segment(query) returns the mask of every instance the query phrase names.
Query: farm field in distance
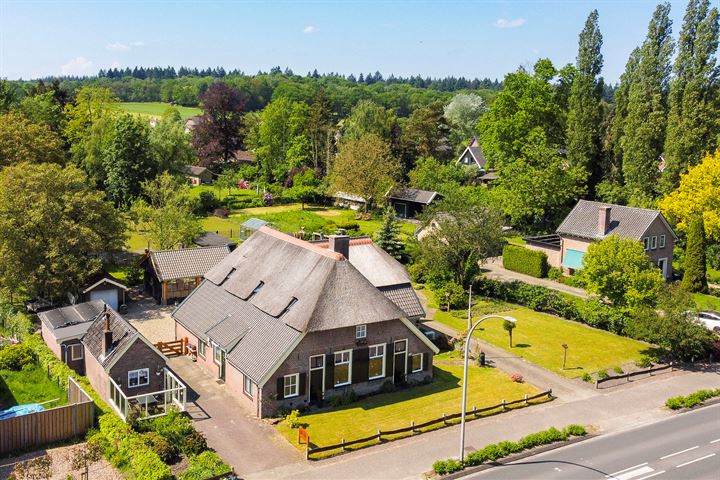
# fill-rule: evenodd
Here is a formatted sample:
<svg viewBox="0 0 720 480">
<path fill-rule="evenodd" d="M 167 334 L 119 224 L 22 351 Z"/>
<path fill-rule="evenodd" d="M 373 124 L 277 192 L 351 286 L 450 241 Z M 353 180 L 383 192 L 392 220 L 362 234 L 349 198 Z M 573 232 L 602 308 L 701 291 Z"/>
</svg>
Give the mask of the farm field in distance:
<svg viewBox="0 0 720 480">
<path fill-rule="evenodd" d="M 131 113 L 151 117 L 161 117 L 164 111 L 171 106 L 169 103 L 159 102 L 121 102 L 119 105 L 122 110 Z M 196 107 L 188 107 L 178 105 L 174 106 L 180 113 L 182 119 L 186 119 L 201 114 L 202 110 Z"/>
</svg>

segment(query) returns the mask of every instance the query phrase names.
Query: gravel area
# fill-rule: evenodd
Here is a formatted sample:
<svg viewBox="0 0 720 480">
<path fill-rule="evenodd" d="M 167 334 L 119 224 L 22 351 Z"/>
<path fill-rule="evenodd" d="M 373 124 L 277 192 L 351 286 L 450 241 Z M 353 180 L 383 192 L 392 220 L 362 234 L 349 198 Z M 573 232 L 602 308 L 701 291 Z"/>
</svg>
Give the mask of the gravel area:
<svg viewBox="0 0 720 480">
<path fill-rule="evenodd" d="M 51 468 L 52 472 L 51 480 L 66 480 L 70 474 L 75 479 L 80 479 L 80 472 L 71 470 L 70 463 L 67 457 L 71 454 L 71 450 L 75 448 L 81 448 L 86 444 L 80 443 L 73 445 L 54 448 L 45 450 L 41 450 L 16 457 L 0 459 L 0 478 L 4 479 L 9 477 L 13 470 L 16 463 L 38 457 L 47 454 L 52 458 L 52 464 Z M 89 467 L 89 478 L 93 480 L 123 480 L 122 475 L 110 465 L 106 459 L 101 458 L 100 461 Z"/>
<path fill-rule="evenodd" d="M 128 312 L 122 316 L 129 321 L 136 329 L 152 343 L 156 343 L 160 341 L 171 341 L 175 340 L 174 320 L 170 317 L 175 306 L 161 306 L 151 297 L 141 297 L 129 304 Z"/>
</svg>

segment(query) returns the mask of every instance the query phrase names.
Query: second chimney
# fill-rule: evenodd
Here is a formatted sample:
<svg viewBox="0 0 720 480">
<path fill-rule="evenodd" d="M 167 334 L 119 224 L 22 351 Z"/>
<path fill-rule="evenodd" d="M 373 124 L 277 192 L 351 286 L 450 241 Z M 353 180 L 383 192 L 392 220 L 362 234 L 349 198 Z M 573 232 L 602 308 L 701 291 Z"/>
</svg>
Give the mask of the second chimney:
<svg viewBox="0 0 720 480">
<path fill-rule="evenodd" d="M 106 356 L 112 348 L 113 340 L 113 334 L 110 328 L 110 318 L 111 314 L 109 311 L 105 311 L 104 316 L 103 345 L 103 352 Z"/>
<path fill-rule="evenodd" d="M 336 234 L 328 236 L 329 242 L 329 249 L 344 256 L 347 259 L 349 259 L 349 255 L 350 237 L 346 234 L 344 230 L 339 230 Z"/>
<path fill-rule="evenodd" d="M 598 213 L 598 236 L 604 236 L 608 231 L 610 224 L 611 206 L 600 206 Z"/>
</svg>

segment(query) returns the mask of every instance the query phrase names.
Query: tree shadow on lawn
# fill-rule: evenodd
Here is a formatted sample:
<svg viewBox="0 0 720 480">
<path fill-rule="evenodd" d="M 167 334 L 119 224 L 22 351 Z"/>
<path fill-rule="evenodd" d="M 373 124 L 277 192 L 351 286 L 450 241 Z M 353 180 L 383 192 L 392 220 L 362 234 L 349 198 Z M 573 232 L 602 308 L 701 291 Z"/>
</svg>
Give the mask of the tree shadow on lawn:
<svg viewBox="0 0 720 480">
<path fill-rule="evenodd" d="M 0 373 L 0 411 L 9 408 L 18 404 L 16 399 L 9 387 L 5 381 L 2 375 Z"/>
<path fill-rule="evenodd" d="M 523 343 L 513 344 L 513 348 L 528 348 L 532 346 L 531 344 Z"/>
</svg>

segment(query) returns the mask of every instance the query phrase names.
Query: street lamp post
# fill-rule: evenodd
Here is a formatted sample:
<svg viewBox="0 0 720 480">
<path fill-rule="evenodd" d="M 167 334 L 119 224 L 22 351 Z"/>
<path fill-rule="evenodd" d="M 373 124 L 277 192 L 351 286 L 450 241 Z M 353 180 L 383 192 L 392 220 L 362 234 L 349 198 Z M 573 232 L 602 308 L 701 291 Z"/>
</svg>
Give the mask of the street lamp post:
<svg viewBox="0 0 720 480">
<path fill-rule="evenodd" d="M 465 429 L 465 422 L 467 398 L 468 376 L 468 363 L 469 349 L 473 332 L 477 327 L 481 323 L 487 319 L 492 318 L 497 318 L 511 322 L 516 323 L 516 319 L 510 316 L 492 315 L 487 315 L 475 322 L 470 329 L 467 335 L 466 339 L 464 355 L 463 374 L 462 402 L 461 415 L 460 440 L 460 461 L 464 462 Z"/>
</svg>

